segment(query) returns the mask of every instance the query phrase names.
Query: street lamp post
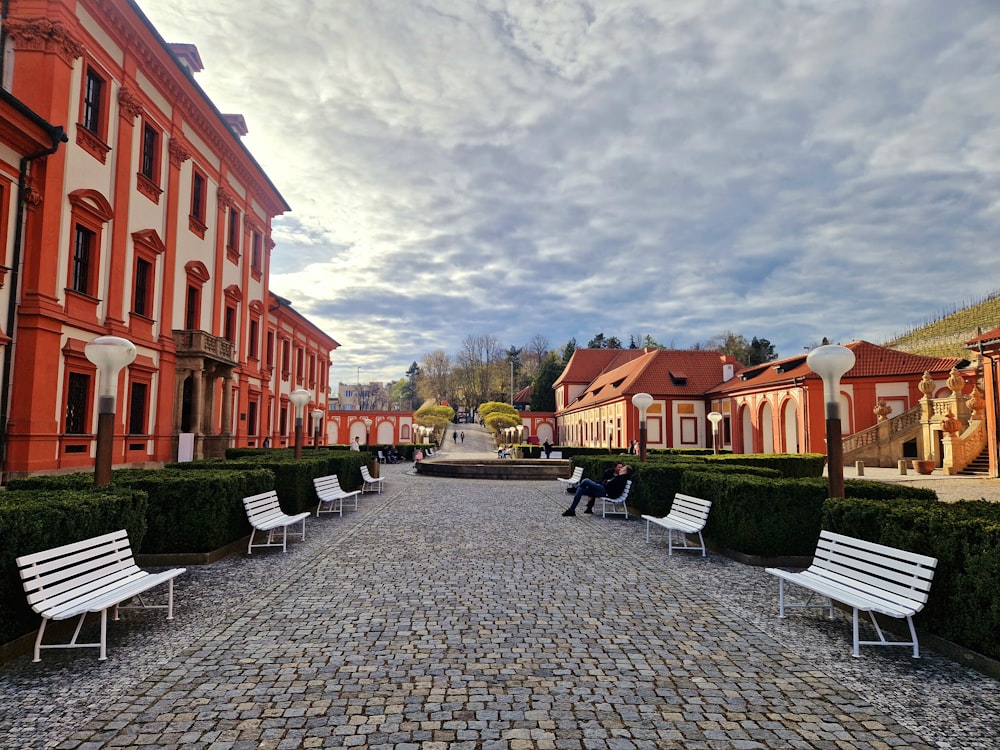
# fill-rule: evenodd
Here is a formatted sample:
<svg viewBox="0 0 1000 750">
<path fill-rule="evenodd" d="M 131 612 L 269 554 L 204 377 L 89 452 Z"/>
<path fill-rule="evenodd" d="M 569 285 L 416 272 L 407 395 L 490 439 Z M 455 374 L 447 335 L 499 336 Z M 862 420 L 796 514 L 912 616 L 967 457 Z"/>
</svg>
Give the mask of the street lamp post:
<svg viewBox="0 0 1000 750">
<path fill-rule="evenodd" d="M 99 487 L 107 486 L 110 482 L 113 453 L 114 419 L 117 391 L 120 371 L 135 360 L 137 352 L 134 343 L 122 338 L 113 336 L 101 336 L 85 344 L 85 356 L 99 370 L 98 411 L 98 423 L 95 465 L 94 486 Z"/>
<path fill-rule="evenodd" d="M 708 420 L 711 421 L 713 438 L 713 454 L 718 454 L 718 434 L 719 424 L 723 417 L 721 413 L 712 410 L 707 416 Z"/>
<path fill-rule="evenodd" d="M 314 429 L 314 449 L 318 449 L 320 441 L 321 429 L 322 421 L 321 421 L 325 414 L 324 409 L 316 408 L 310 413 L 313 419 Z"/>
<path fill-rule="evenodd" d="M 608 422 L 608 442 L 609 456 L 612 452 L 613 448 L 613 433 L 615 421 L 611 418 Z"/>
<path fill-rule="evenodd" d="M 301 459 L 302 453 L 304 410 L 310 399 L 310 394 L 308 390 L 300 388 L 292 391 L 288 396 L 294 407 L 295 431 L 295 459 Z"/>
<path fill-rule="evenodd" d="M 840 409 L 840 378 L 854 366 L 856 359 L 855 355 L 849 348 L 839 345 L 825 345 L 813 349 L 807 356 L 807 366 L 822 378 L 824 387 L 828 474 L 829 480 L 829 496 L 835 498 L 844 498 L 843 451 L 843 442 Z"/>
<path fill-rule="evenodd" d="M 653 402 L 653 397 L 647 393 L 637 393 L 632 398 L 632 404 L 636 407 L 639 412 L 639 452 L 641 462 L 646 462 L 646 446 L 647 436 L 646 413 Z"/>
</svg>

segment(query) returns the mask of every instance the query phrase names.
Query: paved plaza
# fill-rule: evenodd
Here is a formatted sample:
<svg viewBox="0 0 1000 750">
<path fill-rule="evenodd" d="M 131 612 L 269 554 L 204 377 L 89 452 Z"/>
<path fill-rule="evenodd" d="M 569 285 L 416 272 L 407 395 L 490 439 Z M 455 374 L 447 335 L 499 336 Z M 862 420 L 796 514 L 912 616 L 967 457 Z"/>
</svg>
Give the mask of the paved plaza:
<svg viewBox="0 0 1000 750">
<path fill-rule="evenodd" d="M 166 623 L 161 612 L 129 612 L 109 627 L 109 659 L 99 663 L 96 650 L 48 651 L 37 665 L 26 655 L 0 667 L 0 748 L 352 748 L 401 750 L 559 748 L 983 748 L 1000 747 L 1000 682 L 925 649 L 917 661 L 904 649 L 863 649 L 862 659 L 851 658 L 850 619 L 825 620 L 819 610 L 777 619 L 777 582 L 762 571 L 711 553 L 706 560 L 684 552 L 668 557 L 664 543 L 645 544 L 643 523 L 590 516 L 560 517 L 569 497 L 551 482 L 442 479 L 416 475 L 408 464 L 382 467 L 387 491 L 365 496 L 358 511 L 307 522 L 307 541 L 292 544 L 287 554 L 266 550 L 194 568 L 177 580 L 175 621 Z M 467 451 L 479 447 L 469 430 Z"/>
</svg>

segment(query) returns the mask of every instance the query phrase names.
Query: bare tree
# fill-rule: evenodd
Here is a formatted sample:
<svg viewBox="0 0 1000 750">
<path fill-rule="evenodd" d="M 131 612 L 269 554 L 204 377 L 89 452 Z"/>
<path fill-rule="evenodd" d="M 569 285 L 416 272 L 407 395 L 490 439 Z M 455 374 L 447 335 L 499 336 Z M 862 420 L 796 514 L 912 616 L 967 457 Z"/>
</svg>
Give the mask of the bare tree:
<svg viewBox="0 0 1000 750">
<path fill-rule="evenodd" d="M 464 394 L 466 405 L 471 409 L 488 400 L 506 400 L 502 397 L 505 392 L 503 375 L 506 368 L 506 352 L 496 336 L 486 335 L 468 335 L 463 342 L 462 349 L 456 357 L 456 376 L 459 388 Z"/>
<path fill-rule="evenodd" d="M 453 370 L 451 359 L 448 354 L 440 349 L 425 355 L 418 385 L 419 396 L 425 401 L 432 399 L 438 403 L 446 402 L 451 399 L 453 390 Z"/>
</svg>

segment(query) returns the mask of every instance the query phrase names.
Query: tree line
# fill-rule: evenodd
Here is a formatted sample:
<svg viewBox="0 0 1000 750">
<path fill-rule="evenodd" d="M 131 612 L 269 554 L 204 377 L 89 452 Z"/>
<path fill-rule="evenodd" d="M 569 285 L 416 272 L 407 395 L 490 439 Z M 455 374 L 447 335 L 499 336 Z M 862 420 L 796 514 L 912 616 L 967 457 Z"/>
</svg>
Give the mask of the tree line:
<svg viewBox="0 0 1000 750">
<path fill-rule="evenodd" d="M 544 335 L 536 334 L 523 346 L 505 345 L 492 334 L 466 335 L 459 351 L 452 356 L 441 349 L 425 354 L 421 362 L 413 361 L 403 377 L 388 388 L 388 399 L 412 410 L 427 404 L 447 404 L 459 411 L 487 402 L 511 403 L 515 394 L 531 385 L 530 407 L 532 411 L 555 411 L 555 395 L 552 387 L 578 347 L 575 337 L 554 350 Z M 753 336 L 749 341 L 741 334 L 726 331 L 687 348 L 697 350 L 714 350 L 733 357 L 741 364 L 751 366 L 775 360 L 778 356 L 773 344 L 765 338 Z M 585 349 L 636 349 L 643 348 L 674 349 L 657 342 L 650 335 L 630 336 L 627 346 L 617 337 L 599 332 L 588 341 Z"/>
</svg>

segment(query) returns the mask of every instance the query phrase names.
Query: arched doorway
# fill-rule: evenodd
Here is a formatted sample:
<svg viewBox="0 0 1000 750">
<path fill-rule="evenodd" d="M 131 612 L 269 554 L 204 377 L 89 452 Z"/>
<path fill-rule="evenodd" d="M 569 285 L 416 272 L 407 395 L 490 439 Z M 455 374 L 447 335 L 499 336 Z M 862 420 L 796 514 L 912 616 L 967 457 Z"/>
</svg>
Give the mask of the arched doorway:
<svg viewBox="0 0 1000 750">
<path fill-rule="evenodd" d="M 749 406 L 741 406 L 741 421 L 742 453 L 746 454 L 750 454 L 754 453 L 753 440 L 753 428 Z"/>
<path fill-rule="evenodd" d="M 772 408 L 770 402 L 764 402 L 761 408 L 760 413 L 761 449 L 762 453 L 769 454 L 774 453 L 774 421 Z"/>
<path fill-rule="evenodd" d="M 789 399 L 783 404 L 782 415 L 782 421 L 783 429 L 782 433 L 783 443 L 782 450 L 787 453 L 801 453 L 801 447 L 798 435 L 798 424 L 797 405 L 794 400 Z"/>
</svg>

